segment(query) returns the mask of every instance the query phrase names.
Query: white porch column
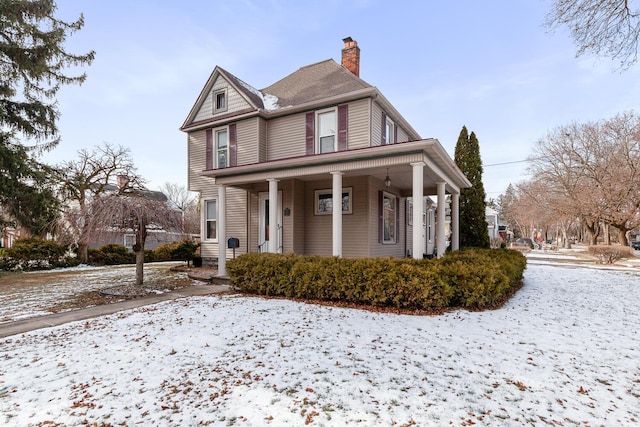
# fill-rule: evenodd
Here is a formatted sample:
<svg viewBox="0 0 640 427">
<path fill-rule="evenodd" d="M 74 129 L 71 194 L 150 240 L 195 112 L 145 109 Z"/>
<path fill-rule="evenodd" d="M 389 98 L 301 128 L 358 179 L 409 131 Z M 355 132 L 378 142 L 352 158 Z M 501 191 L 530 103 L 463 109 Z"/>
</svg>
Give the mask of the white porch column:
<svg viewBox="0 0 640 427">
<path fill-rule="evenodd" d="M 277 217 L 278 209 L 278 179 L 268 179 L 269 185 L 269 234 L 268 253 L 276 253 L 278 249 L 278 215 Z"/>
<path fill-rule="evenodd" d="M 445 227 L 445 215 L 446 211 L 445 190 L 445 182 L 437 182 L 437 228 L 436 232 L 437 252 L 437 257 L 440 258 L 444 255 L 446 250 Z"/>
<path fill-rule="evenodd" d="M 226 209 L 226 186 L 221 184 L 218 188 L 218 194 L 217 207 L 218 211 L 217 222 L 218 252 L 218 276 L 226 276 Z"/>
<path fill-rule="evenodd" d="M 459 250 L 459 243 L 460 239 L 459 232 L 459 201 L 460 193 L 453 193 L 452 196 L 451 217 L 452 237 L 451 242 L 452 246 L 452 250 Z"/>
<path fill-rule="evenodd" d="M 413 218 L 412 241 L 412 257 L 415 259 L 422 259 L 424 255 L 424 245 L 425 243 L 422 234 L 422 221 L 424 210 L 423 190 L 424 182 L 423 173 L 425 164 L 421 161 L 416 163 L 411 163 L 413 175 L 412 186 L 412 211 Z"/>
<path fill-rule="evenodd" d="M 343 172 L 339 171 L 331 172 L 333 176 L 332 201 L 332 232 L 333 252 L 333 256 L 342 257 L 342 180 Z"/>
</svg>

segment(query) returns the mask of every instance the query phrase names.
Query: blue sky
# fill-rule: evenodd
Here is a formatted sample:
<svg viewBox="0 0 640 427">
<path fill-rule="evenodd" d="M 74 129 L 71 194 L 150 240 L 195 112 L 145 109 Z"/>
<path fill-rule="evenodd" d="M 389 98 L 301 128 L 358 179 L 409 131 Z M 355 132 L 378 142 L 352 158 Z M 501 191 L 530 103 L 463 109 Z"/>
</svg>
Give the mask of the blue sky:
<svg viewBox="0 0 640 427">
<path fill-rule="evenodd" d="M 79 54 L 94 49 L 97 57 L 87 70 L 88 80 L 81 86 L 64 87 L 59 93 L 61 144 L 42 159 L 51 164 L 77 157 L 77 150 L 107 143 L 129 147 L 139 172 L 153 190 L 168 182 L 186 185 L 186 135 L 178 130 L 216 64 L 257 88 L 262 89 L 303 66 L 333 57 L 339 63 L 343 37 L 352 36 L 361 48 L 360 77 L 380 90 L 423 137 L 436 137 L 453 158 L 456 140 L 463 124 L 477 135 L 485 168 L 483 178 L 488 197 L 496 198 L 510 184 L 526 180 L 526 162 L 489 166 L 527 159 L 535 142 L 553 128 L 573 122 L 603 119 L 636 107 L 640 96 L 640 64 L 621 74 L 608 58 L 575 57 L 575 48 L 566 31 L 549 32 L 542 26 L 551 0 L 376 1 L 220 0 L 214 1 L 126 0 L 95 1 L 77 0 L 58 0 L 58 18 L 72 20 L 84 12 L 86 26 L 68 39 L 67 50 Z"/>
</svg>

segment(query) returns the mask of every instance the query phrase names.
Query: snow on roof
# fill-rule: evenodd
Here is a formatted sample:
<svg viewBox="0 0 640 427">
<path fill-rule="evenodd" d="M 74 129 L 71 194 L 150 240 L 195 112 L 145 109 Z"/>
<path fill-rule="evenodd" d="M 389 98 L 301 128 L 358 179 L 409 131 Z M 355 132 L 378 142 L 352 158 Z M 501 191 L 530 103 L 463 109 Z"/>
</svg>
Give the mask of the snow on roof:
<svg viewBox="0 0 640 427">
<path fill-rule="evenodd" d="M 238 83 L 242 85 L 244 88 L 260 98 L 262 101 L 265 110 L 275 110 L 280 108 L 277 97 L 273 95 L 264 93 L 258 90 L 252 86 L 240 79 L 236 77 Z"/>
</svg>

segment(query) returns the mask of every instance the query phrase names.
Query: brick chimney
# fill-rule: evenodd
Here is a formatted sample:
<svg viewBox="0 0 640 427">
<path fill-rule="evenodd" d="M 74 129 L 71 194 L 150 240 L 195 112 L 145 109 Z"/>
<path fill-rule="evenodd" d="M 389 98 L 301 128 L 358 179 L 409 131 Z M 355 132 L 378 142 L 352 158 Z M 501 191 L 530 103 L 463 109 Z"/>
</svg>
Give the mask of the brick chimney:
<svg viewBox="0 0 640 427">
<path fill-rule="evenodd" d="M 360 48 L 358 47 L 357 42 L 350 37 L 348 37 L 343 39 L 344 45 L 342 52 L 342 65 L 356 76 L 359 77 L 360 59 Z"/>
</svg>

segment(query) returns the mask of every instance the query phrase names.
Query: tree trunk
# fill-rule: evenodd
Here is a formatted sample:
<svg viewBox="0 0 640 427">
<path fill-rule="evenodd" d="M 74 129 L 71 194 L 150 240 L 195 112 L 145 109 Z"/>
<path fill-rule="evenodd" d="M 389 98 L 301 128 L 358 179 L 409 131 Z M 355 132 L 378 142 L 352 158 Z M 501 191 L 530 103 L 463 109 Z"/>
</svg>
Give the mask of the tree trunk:
<svg viewBox="0 0 640 427">
<path fill-rule="evenodd" d="M 136 258 L 136 285 L 138 286 L 142 286 L 143 282 L 143 276 L 144 254 L 144 246 L 142 246 L 139 250 L 135 252 Z"/>
<path fill-rule="evenodd" d="M 610 235 L 610 229 L 609 224 L 604 224 L 604 245 L 609 245 L 611 244 Z"/>
<path fill-rule="evenodd" d="M 78 242 L 77 255 L 78 260 L 83 264 L 87 264 L 88 262 L 88 243 Z"/>
</svg>

